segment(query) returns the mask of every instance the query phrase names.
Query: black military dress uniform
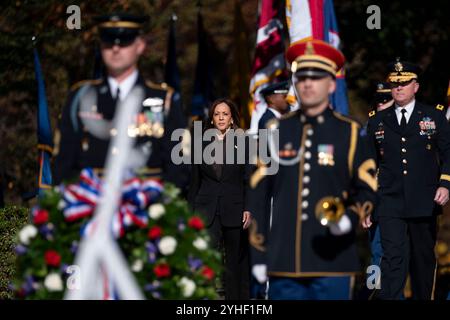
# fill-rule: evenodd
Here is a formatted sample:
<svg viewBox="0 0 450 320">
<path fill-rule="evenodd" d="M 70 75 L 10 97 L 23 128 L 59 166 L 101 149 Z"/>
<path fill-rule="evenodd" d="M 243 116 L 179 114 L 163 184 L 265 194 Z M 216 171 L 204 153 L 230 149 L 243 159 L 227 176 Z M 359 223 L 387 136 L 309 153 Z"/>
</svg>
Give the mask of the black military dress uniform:
<svg viewBox="0 0 450 320">
<path fill-rule="evenodd" d="M 55 183 L 59 183 L 66 179 L 77 177 L 81 169 L 88 167 L 101 170 L 105 164 L 110 141 L 110 137 L 104 137 L 100 138 L 92 134 L 83 123 L 83 119 L 113 121 L 118 103 L 118 93 L 112 92 L 108 83 L 107 77 L 100 79 L 83 81 L 73 86 L 61 116 L 59 132 L 55 150 L 56 155 L 53 172 Z M 176 129 L 186 127 L 186 121 L 181 105 L 179 94 L 174 93 L 173 89 L 165 85 L 157 85 L 143 79 L 139 74 L 132 88 L 140 87 L 144 92 L 140 116 L 144 116 L 154 106 L 162 107 L 164 134 L 156 136 L 139 135 L 136 139 L 137 146 L 144 148 L 151 148 L 151 153 L 143 173 L 153 176 L 160 176 L 182 188 L 187 185 L 188 175 L 186 167 L 181 165 L 175 166 L 171 160 L 171 149 L 177 143 L 170 140 L 172 132 Z M 142 25 L 148 17 L 119 13 L 96 17 L 102 46 L 111 47 L 115 45 L 120 46 L 129 46 L 142 32 Z M 91 91 L 95 92 L 95 102 L 90 102 L 93 106 L 87 106 L 88 110 L 79 109 L 85 99 Z M 115 134 L 113 129 L 110 134 Z"/>
<path fill-rule="evenodd" d="M 96 169 L 102 169 L 105 164 L 110 139 L 101 139 L 84 129 L 81 117 L 98 117 L 102 119 L 112 121 L 116 112 L 117 103 L 110 90 L 106 79 L 85 81 L 75 86 L 69 96 L 68 101 L 63 111 L 59 128 L 60 134 L 60 142 L 53 170 L 55 183 L 59 183 L 63 180 L 76 177 L 82 168 L 89 167 Z M 144 101 L 149 98 L 158 99 L 163 103 L 165 116 L 164 125 L 165 134 L 160 138 L 150 137 L 142 137 L 137 139 L 137 143 L 142 145 L 150 141 L 152 153 L 147 161 L 145 172 L 153 176 L 161 175 L 165 180 L 173 182 L 182 188 L 187 182 L 181 166 L 174 165 L 170 159 L 171 147 L 175 144 L 169 140 L 172 131 L 177 128 L 185 128 L 185 120 L 180 101 L 173 98 L 173 91 L 170 87 L 157 85 L 145 80 L 139 75 L 135 85 L 144 89 Z M 88 113 L 80 112 L 79 105 L 88 86 L 93 87 L 97 95 L 97 105 Z M 142 105 L 142 110 L 146 109 Z"/>
<path fill-rule="evenodd" d="M 353 226 L 357 226 L 360 218 L 371 212 L 374 204 L 376 183 L 375 177 L 375 161 L 365 155 L 358 123 L 328 108 L 318 117 L 308 117 L 301 111 L 295 111 L 277 121 L 270 123 L 269 126 L 277 126 L 279 130 L 279 157 L 283 160 L 293 159 L 299 155 L 299 150 L 303 150 L 296 165 L 280 165 L 278 173 L 273 176 L 263 176 L 263 167 L 258 168 L 252 177 L 251 182 L 253 187 L 257 186 L 258 193 L 254 199 L 265 199 L 267 190 L 272 190 L 273 202 L 272 224 L 268 234 L 260 234 L 258 246 L 265 255 L 269 276 L 292 277 L 311 277 L 351 275 L 361 270 L 356 248 L 355 229 L 347 234 L 338 236 L 331 234 L 329 228 L 323 226 L 316 217 L 317 204 L 327 197 L 340 198 L 346 206 L 346 213 L 352 221 Z M 254 205 L 255 219 L 266 227 L 269 214 L 267 206 Z"/>
<path fill-rule="evenodd" d="M 260 165 L 252 176 L 250 182 L 254 192 L 251 210 L 257 223 L 258 231 L 251 232 L 251 245 L 260 251 L 266 262 L 269 278 L 269 299 L 349 299 L 351 294 L 351 276 L 361 270 L 357 253 L 355 232 L 360 220 L 370 214 L 374 206 L 376 186 L 374 159 L 367 156 L 358 123 L 332 110 L 330 105 L 320 104 L 314 108 L 319 114 L 310 117 L 301 109 L 268 123 L 267 127 L 275 134 L 279 134 L 279 147 L 270 148 L 271 159 L 280 164 L 276 174 L 268 175 L 268 168 Z M 320 40 L 307 40 L 293 45 L 288 49 L 287 58 L 291 65 L 294 85 L 302 80 L 313 81 L 327 77 L 334 77 L 344 64 L 345 58 L 339 50 Z M 270 208 L 261 200 L 273 196 L 271 223 L 269 214 Z M 331 213 L 338 215 L 327 224 L 322 214 Z M 348 228 L 343 227 L 345 221 Z"/>
<path fill-rule="evenodd" d="M 381 265 L 381 287 L 380 298 L 399 299 L 405 283 L 409 265 L 412 284 L 413 298 L 430 299 L 432 294 L 436 263 L 433 249 L 436 241 L 436 215 L 442 213 L 442 207 L 433 202 L 438 186 L 450 188 L 450 126 L 446 120 L 443 106 L 430 107 L 416 101 L 411 116 L 404 130 L 399 123 L 395 111 L 395 105 L 380 112 L 371 111 L 367 129 L 367 136 L 371 153 L 377 159 L 379 194 L 379 203 L 373 219 L 379 221 L 384 254 Z M 389 243 L 402 244 L 393 248 Z"/>
</svg>

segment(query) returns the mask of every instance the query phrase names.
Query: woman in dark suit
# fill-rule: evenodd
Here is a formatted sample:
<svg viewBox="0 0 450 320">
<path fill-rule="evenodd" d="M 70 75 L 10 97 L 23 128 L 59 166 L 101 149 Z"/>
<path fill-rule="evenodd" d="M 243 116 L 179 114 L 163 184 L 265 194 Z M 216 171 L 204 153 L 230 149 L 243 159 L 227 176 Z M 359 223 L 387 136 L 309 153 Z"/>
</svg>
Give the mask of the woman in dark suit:
<svg viewBox="0 0 450 320">
<path fill-rule="evenodd" d="M 203 142 L 204 156 L 213 146 L 216 152 L 210 152 L 215 161 L 209 161 L 203 157 L 201 164 L 192 164 L 192 176 L 188 198 L 194 210 L 203 214 L 211 236 L 213 247 L 220 248 L 223 241 L 225 257 L 225 299 L 249 299 L 249 285 L 248 230 L 251 220 L 251 213 L 247 210 L 248 182 L 251 169 L 247 160 L 243 163 L 238 162 L 238 152 L 245 152 L 245 158 L 248 158 L 246 137 L 240 128 L 241 134 L 236 134 L 239 122 L 239 116 L 237 106 L 229 99 L 219 99 L 214 102 L 210 109 L 206 129 L 213 129 L 212 136 L 212 142 Z"/>
</svg>

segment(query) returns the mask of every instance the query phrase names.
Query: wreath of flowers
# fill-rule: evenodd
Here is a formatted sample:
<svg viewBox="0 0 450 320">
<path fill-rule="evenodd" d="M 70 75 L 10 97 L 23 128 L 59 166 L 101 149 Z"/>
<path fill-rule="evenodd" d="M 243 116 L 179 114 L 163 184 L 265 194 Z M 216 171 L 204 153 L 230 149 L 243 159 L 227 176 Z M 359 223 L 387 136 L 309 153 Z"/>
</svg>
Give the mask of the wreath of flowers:
<svg viewBox="0 0 450 320">
<path fill-rule="evenodd" d="M 215 280 L 221 271 L 220 254 L 209 247 L 210 240 L 202 218 L 190 210 L 187 202 L 179 197 L 179 189 L 168 183 L 162 184 L 159 180 L 133 177 L 125 182 L 122 189 L 122 198 L 118 211 L 114 215 L 114 221 L 111 229 L 144 295 L 149 299 L 216 299 Z M 64 295 L 71 270 L 81 237 L 90 232 L 94 223 L 93 213 L 100 196 L 102 181 L 89 169 L 83 169 L 78 183 L 65 186 L 61 185 L 47 191 L 39 200 L 39 205 L 33 208 L 31 212 L 32 223 L 26 225 L 19 231 L 16 248 L 17 260 L 16 278 L 11 285 L 17 298 L 30 299 L 61 299 Z"/>
</svg>

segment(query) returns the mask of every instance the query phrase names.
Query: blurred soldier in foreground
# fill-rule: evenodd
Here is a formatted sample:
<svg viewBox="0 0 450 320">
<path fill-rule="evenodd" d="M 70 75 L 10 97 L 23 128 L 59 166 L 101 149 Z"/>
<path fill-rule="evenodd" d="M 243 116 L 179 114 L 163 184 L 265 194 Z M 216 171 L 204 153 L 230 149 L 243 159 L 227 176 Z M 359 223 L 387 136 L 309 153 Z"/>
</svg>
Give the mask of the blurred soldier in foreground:
<svg viewBox="0 0 450 320">
<path fill-rule="evenodd" d="M 377 298 L 382 299 L 401 299 L 408 272 L 411 278 L 412 299 L 432 299 L 436 267 L 436 260 L 434 250 L 436 239 L 436 219 L 449 199 L 450 177 L 450 127 L 445 116 L 444 106 L 438 105 L 433 107 L 422 104 L 414 99 L 419 88 L 418 75 L 420 69 L 415 65 L 398 59 L 390 64 L 388 80 L 392 87 L 392 95 L 395 102 L 393 106 L 379 112 L 373 111 L 369 114 L 367 133 L 368 144 L 371 155 L 376 158 L 378 167 L 379 205 L 375 213 L 375 219 L 379 224 L 383 256 L 381 262 L 381 288 Z M 368 217 L 364 226 L 370 227 L 372 218 Z"/>
<path fill-rule="evenodd" d="M 336 88 L 335 75 L 344 64 L 344 57 L 340 51 L 320 40 L 311 40 L 298 43 L 288 48 L 287 57 L 292 66 L 293 82 L 302 108 L 277 120 L 270 121 L 267 126 L 272 131 L 279 130 L 279 150 L 271 150 L 271 154 L 280 164 L 278 173 L 273 176 L 266 176 L 264 166 L 260 166 L 250 180 L 254 188 L 252 211 L 258 226 L 267 224 L 270 212 L 262 200 L 273 195 L 272 219 L 270 231 L 257 229 L 261 234 L 251 240 L 265 258 L 269 279 L 268 299 L 309 299 L 313 300 L 336 299 L 350 299 L 352 288 L 352 276 L 361 270 L 355 240 L 355 231 L 361 219 L 371 212 L 375 198 L 375 161 L 365 155 L 358 123 L 332 110 L 329 101 L 329 96 Z"/>
<path fill-rule="evenodd" d="M 91 167 L 101 171 L 105 164 L 110 137 L 100 138 L 85 127 L 85 120 L 101 122 L 105 120 L 112 121 L 115 115 L 119 102 L 124 100 L 132 89 L 139 85 L 144 91 L 144 97 L 142 103 L 142 112 L 137 115 L 136 126 L 130 129 L 130 134 L 137 138 L 137 144 L 151 153 L 143 173 L 153 176 L 162 176 L 167 181 L 173 182 L 179 187 L 183 188 L 187 183 L 187 177 L 182 166 L 175 166 L 172 162 L 170 157 L 171 149 L 175 143 L 170 141 L 170 136 L 174 129 L 185 127 L 185 120 L 181 106 L 179 96 L 173 96 L 173 90 L 165 85 L 157 85 L 145 80 L 139 72 L 137 67 L 139 58 L 144 52 L 146 44 L 142 36 L 142 24 L 147 20 L 145 17 L 126 14 L 113 14 L 97 17 L 101 48 L 101 54 L 108 74 L 102 79 L 83 81 L 73 86 L 68 98 L 67 104 L 63 110 L 59 128 L 60 132 L 60 141 L 53 169 L 55 184 L 77 176 L 82 168 Z M 89 89 L 95 90 L 96 102 L 85 111 L 79 108 Z M 161 124 L 158 128 L 154 127 L 155 122 Z M 160 113 L 163 119 L 155 119 Z M 114 127 L 109 134 L 114 135 Z"/>
</svg>

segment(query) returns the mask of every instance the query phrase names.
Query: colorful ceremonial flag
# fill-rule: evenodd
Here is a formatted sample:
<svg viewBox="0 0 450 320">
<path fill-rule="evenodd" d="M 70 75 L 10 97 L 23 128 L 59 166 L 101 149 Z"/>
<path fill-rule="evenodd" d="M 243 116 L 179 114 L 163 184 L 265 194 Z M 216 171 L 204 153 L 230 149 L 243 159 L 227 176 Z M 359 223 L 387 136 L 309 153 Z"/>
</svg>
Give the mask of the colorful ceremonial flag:
<svg viewBox="0 0 450 320">
<path fill-rule="evenodd" d="M 34 48 L 34 55 L 35 73 L 37 82 L 38 92 L 38 139 L 39 161 L 39 172 L 38 181 L 39 195 L 45 189 L 50 189 L 52 182 L 52 176 L 51 172 L 50 161 L 53 149 L 53 141 L 46 94 L 44 81 L 43 79 L 41 67 L 37 50 Z"/>
<path fill-rule="evenodd" d="M 171 17 L 169 30 L 168 45 L 166 62 L 165 67 L 165 72 L 164 81 L 177 92 L 179 93 L 181 89 L 180 78 L 180 74 L 177 62 L 176 45 L 176 36 L 175 25 L 177 17 L 174 13 Z"/>
<path fill-rule="evenodd" d="M 250 93 L 253 99 L 250 130 L 251 133 L 256 133 L 258 128 L 258 122 L 265 111 L 267 106 L 263 98 L 259 93 L 266 86 L 274 82 L 285 80 L 286 76 L 285 50 L 282 37 L 282 24 L 278 17 L 279 0 L 261 0 L 259 3 L 259 18 L 255 53 L 252 70 L 252 77 L 250 83 Z"/>
<path fill-rule="evenodd" d="M 251 67 L 248 46 L 248 34 L 245 27 L 245 23 L 243 18 L 239 1 L 235 0 L 234 7 L 234 25 L 233 29 L 234 39 L 234 44 L 233 59 L 231 67 L 230 88 L 230 98 L 238 104 L 241 118 L 241 127 L 246 129 L 250 127 L 251 111 L 252 103 L 251 105 L 248 89 L 250 80 Z"/>
</svg>

